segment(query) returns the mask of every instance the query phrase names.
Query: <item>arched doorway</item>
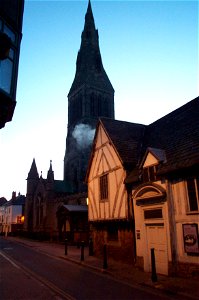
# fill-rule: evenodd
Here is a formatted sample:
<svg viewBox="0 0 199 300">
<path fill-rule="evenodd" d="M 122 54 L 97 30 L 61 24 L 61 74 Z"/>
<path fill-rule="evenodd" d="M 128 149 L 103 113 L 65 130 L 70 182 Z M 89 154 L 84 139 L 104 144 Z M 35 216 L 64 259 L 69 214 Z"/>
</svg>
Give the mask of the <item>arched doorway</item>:
<svg viewBox="0 0 199 300">
<path fill-rule="evenodd" d="M 168 275 L 168 245 L 169 241 L 168 234 L 168 218 L 166 196 L 166 192 L 163 186 L 153 183 L 149 183 L 138 186 L 134 191 L 132 195 L 134 204 L 135 217 L 136 239 L 136 247 L 138 259 L 143 262 L 143 267 L 146 272 L 151 272 L 151 249 L 154 249 L 155 254 L 156 268 L 157 273 Z"/>
</svg>

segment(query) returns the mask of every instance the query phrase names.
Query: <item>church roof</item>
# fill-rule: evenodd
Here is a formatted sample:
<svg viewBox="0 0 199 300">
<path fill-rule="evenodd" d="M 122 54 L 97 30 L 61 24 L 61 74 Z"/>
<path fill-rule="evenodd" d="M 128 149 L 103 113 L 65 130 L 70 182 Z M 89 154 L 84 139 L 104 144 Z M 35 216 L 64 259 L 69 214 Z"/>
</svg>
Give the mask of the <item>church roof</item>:
<svg viewBox="0 0 199 300">
<path fill-rule="evenodd" d="M 88 206 L 86 205 L 63 205 L 64 208 L 70 212 L 88 212 Z"/>
<path fill-rule="evenodd" d="M 114 90 L 110 81 L 104 69 L 102 62 L 99 45 L 98 30 L 95 29 L 95 24 L 94 20 L 90 1 L 89 0 L 87 11 L 85 16 L 85 20 L 84 29 L 82 33 L 80 50 L 79 50 L 76 63 L 76 72 L 75 77 L 70 90 L 69 95 L 78 90 L 84 85 L 88 85 L 91 87 L 113 93 Z"/>
<path fill-rule="evenodd" d="M 61 180 L 54 180 L 54 192 L 61 193 L 72 193 L 73 191 L 71 186 L 68 182 Z"/>
</svg>

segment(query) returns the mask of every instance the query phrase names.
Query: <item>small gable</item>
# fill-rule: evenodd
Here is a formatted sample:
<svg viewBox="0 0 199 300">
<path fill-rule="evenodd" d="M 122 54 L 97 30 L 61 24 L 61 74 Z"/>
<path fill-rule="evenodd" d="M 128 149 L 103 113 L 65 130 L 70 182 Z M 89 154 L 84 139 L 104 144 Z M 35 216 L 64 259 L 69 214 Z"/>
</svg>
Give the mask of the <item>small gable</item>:
<svg viewBox="0 0 199 300">
<path fill-rule="evenodd" d="M 147 167 L 154 165 L 156 165 L 163 162 L 166 162 L 166 158 L 165 151 L 161 149 L 154 148 L 148 147 L 142 161 L 141 166 L 142 167 L 144 168 Z"/>
<path fill-rule="evenodd" d="M 153 154 L 149 152 L 146 157 L 143 165 L 143 168 L 154 165 L 158 164 L 158 160 L 157 159 Z"/>
</svg>

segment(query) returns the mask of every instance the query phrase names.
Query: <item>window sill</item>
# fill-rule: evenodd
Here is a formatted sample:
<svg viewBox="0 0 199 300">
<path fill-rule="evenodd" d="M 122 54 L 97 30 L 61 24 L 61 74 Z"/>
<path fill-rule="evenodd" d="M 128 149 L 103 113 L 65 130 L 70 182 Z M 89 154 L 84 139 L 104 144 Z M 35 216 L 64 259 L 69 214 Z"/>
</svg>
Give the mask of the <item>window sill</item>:
<svg viewBox="0 0 199 300">
<path fill-rule="evenodd" d="M 189 211 L 185 214 L 190 215 L 198 215 L 199 213 L 199 211 Z"/>
</svg>

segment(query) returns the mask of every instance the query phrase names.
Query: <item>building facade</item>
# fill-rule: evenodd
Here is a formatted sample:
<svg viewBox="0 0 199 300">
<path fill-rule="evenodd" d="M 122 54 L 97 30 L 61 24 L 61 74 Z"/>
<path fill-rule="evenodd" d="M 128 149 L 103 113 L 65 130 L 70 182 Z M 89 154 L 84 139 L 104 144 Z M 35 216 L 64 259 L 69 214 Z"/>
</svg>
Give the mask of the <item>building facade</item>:
<svg viewBox="0 0 199 300">
<path fill-rule="evenodd" d="M 25 215 L 24 230 L 29 236 L 43 238 L 51 239 L 55 239 L 59 236 L 56 214 L 58 207 L 63 204 L 66 200 L 66 196 L 70 193 L 70 187 L 66 185 L 65 181 L 59 180 L 54 180 L 54 173 L 52 167 L 52 162 L 50 162 L 50 166 L 47 175 L 46 179 L 39 175 L 37 169 L 35 160 L 34 158 L 27 178 L 27 189 L 25 211 Z"/>
<path fill-rule="evenodd" d="M 94 249 L 96 255 L 102 255 L 103 251 L 103 245 L 106 244 L 108 248 L 108 256 L 117 260 L 132 264 L 135 262 L 136 254 L 134 233 L 135 229 L 134 220 L 132 216 L 131 191 L 127 189 L 124 182 L 128 174 L 136 164 L 138 156 L 137 151 L 140 147 L 145 127 L 144 125 L 101 118 L 98 125 L 93 145 L 93 148 L 87 173 L 88 193 L 88 203 L 89 211 L 88 216 L 92 234 Z"/>
<path fill-rule="evenodd" d="M 199 217 L 199 121 L 198 117 L 199 105 L 199 96 L 178 109 L 149 125 L 143 125 L 107 119 L 100 119 L 95 137 L 87 174 L 89 209 L 89 221 L 92 226 L 94 245 L 97 254 L 105 242 L 111 257 L 114 249 L 114 256 L 119 260 L 127 261 L 128 255 L 133 253 L 132 259 L 136 265 L 148 272 L 152 271 L 152 253 L 154 251 L 157 273 L 166 275 L 199 276 L 199 241 L 198 237 Z"/>
<path fill-rule="evenodd" d="M 0 128 L 3 128 L 7 122 L 11 121 L 13 116 L 16 104 L 16 94 L 18 71 L 19 57 L 20 51 L 20 47 L 22 36 L 22 27 L 24 7 L 24 0 L 1 0 L 0 3 Z"/>
<path fill-rule="evenodd" d="M 199 276 L 199 242 L 198 238 L 199 216 L 199 125 L 198 115 L 199 107 L 199 97 L 198 97 L 159 120 L 147 126 L 143 152 L 137 173 L 134 171 L 126 181 L 132 183 L 132 199 L 134 207 L 136 236 L 137 256 L 137 263 L 143 267 L 145 271 L 151 271 L 151 248 L 155 249 L 157 272 L 166 275 L 177 274 L 181 276 Z"/>
<path fill-rule="evenodd" d="M 13 192 L 11 200 L 4 203 L 0 208 L 0 233 L 6 236 L 9 235 L 21 234 L 23 230 L 24 217 L 25 197 L 24 195 L 20 195 L 20 193 L 17 197 L 15 192 Z"/>
</svg>

